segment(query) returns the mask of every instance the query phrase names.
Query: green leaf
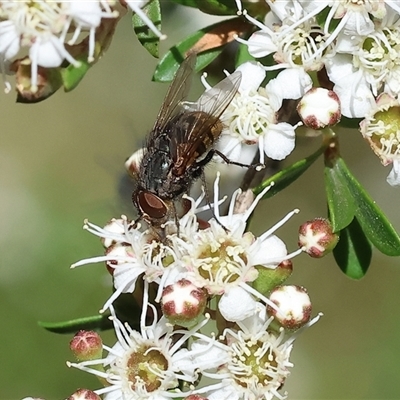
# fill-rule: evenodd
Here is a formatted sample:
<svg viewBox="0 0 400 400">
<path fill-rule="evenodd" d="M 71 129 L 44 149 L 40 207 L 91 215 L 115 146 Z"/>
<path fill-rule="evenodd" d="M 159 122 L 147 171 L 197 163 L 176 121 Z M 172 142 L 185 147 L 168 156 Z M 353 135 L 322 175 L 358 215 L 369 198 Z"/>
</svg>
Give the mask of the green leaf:
<svg viewBox="0 0 400 400">
<path fill-rule="evenodd" d="M 92 64 L 87 61 L 87 56 L 79 58 L 80 66 L 76 67 L 71 63 L 68 67 L 61 69 L 61 73 L 63 84 L 65 91 L 68 92 L 74 89 L 79 83 L 83 78 L 87 72 L 90 68 Z"/>
<path fill-rule="evenodd" d="M 324 170 L 325 182 L 325 186 L 330 219 L 332 226 L 334 232 L 338 232 L 347 227 L 353 219 L 355 214 L 356 204 L 352 194 L 348 187 L 347 181 L 343 175 L 342 172 L 337 163 L 330 165 L 326 165 Z"/>
<path fill-rule="evenodd" d="M 133 13 L 132 18 L 132 23 L 136 34 L 140 42 L 143 46 L 153 57 L 158 58 L 159 56 L 159 44 L 160 40 L 159 38 L 136 13 Z M 142 10 L 154 24 L 158 30 L 161 30 L 161 13 L 160 4 L 158 0 L 150 0 L 142 9 Z"/>
<path fill-rule="evenodd" d="M 234 34 L 243 34 L 254 28 L 241 18 L 233 18 L 211 25 L 193 33 L 173 47 L 166 53 L 157 66 L 152 80 L 159 82 L 171 82 L 180 64 L 185 58 L 187 51 L 193 51 L 197 53 L 196 72 L 204 68 L 220 55 L 226 45 L 234 40 Z"/>
<path fill-rule="evenodd" d="M 366 236 L 378 250 L 387 255 L 392 256 L 400 256 L 400 238 L 390 222 L 375 202 L 351 173 L 342 159 L 337 159 L 337 166 L 347 182 L 348 188 L 353 197 L 356 204 L 355 214 Z"/>
<path fill-rule="evenodd" d="M 39 321 L 38 325 L 49 331 L 54 333 L 65 334 L 74 334 L 80 330 L 88 330 L 101 331 L 113 328 L 113 323 L 109 320 L 109 314 L 101 314 L 93 316 L 75 319 L 67 321 L 57 322 L 43 322 Z"/>
<path fill-rule="evenodd" d="M 254 57 L 251 56 L 248 50 L 248 46 L 242 43 L 239 43 L 238 50 L 237 54 L 236 55 L 235 66 L 237 67 L 242 64 L 248 61 L 254 61 Z"/>
<path fill-rule="evenodd" d="M 172 2 L 185 6 L 197 8 L 197 5 L 196 0 L 172 0 Z"/>
<path fill-rule="evenodd" d="M 355 279 L 361 279 L 367 271 L 371 261 L 372 255 L 372 250 L 371 245 L 364 233 L 356 217 L 350 224 L 340 232 L 340 238 L 338 243 L 334 249 L 333 252 L 334 257 L 341 270 L 349 277 Z"/>
<path fill-rule="evenodd" d="M 195 0 L 199 10 L 205 13 L 213 15 L 237 15 L 238 10 L 235 1 L 231 0 Z"/>
<path fill-rule="evenodd" d="M 264 189 L 272 183 L 275 183 L 270 189 L 264 196 L 263 199 L 269 198 L 273 196 L 278 193 L 300 177 L 318 158 L 324 151 L 326 147 L 321 147 L 314 153 L 304 159 L 300 160 L 288 167 L 270 177 L 261 183 L 261 184 L 252 190 L 257 195 Z"/>
<path fill-rule="evenodd" d="M 349 128 L 358 129 L 359 127 L 359 125 L 362 120 L 361 118 L 350 118 L 343 116 L 341 116 L 341 121 L 337 124 L 342 127 Z"/>
<path fill-rule="evenodd" d="M 184 60 L 186 51 L 190 49 L 192 45 L 182 47 L 178 47 L 178 45 L 169 50 L 162 59 L 157 66 L 152 79 L 157 82 L 171 82 L 173 79 L 177 70 L 178 70 L 180 63 Z M 198 54 L 196 62 L 196 71 L 200 71 L 212 62 L 222 51 L 222 49 L 214 49 L 216 50 L 211 50 L 205 53 Z"/>
</svg>

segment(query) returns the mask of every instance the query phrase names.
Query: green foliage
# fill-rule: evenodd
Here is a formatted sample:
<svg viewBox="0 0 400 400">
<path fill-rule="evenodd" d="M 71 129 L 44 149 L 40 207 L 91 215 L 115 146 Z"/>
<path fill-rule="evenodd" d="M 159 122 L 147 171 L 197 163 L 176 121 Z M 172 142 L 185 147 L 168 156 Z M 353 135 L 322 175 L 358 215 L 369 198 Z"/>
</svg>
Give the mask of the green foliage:
<svg viewBox="0 0 400 400">
<path fill-rule="evenodd" d="M 355 279 L 359 279 L 363 277 L 369 268 L 372 256 L 372 248 L 370 243 L 364 233 L 356 217 L 354 218 L 350 224 L 340 231 L 340 238 L 338 243 L 333 252 L 336 261 L 341 270 L 349 277 Z"/>
<path fill-rule="evenodd" d="M 172 2 L 185 6 L 196 8 L 197 8 L 197 5 L 196 0 L 172 0 Z"/>
<path fill-rule="evenodd" d="M 76 67 L 74 65 L 70 64 L 68 67 L 61 69 L 61 74 L 64 88 L 66 92 L 68 92 L 76 88 L 77 86 L 86 74 L 92 65 L 87 61 L 87 57 L 83 56 L 79 61 L 80 65 Z"/>
<path fill-rule="evenodd" d="M 329 212 L 333 223 L 334 231 L 339 231 L 349 225 L 352 219 L 352 216 L 357 218 L 359 224 L 368 239 L 378 250 L 387 255 L 392 256 L 400 256 L 400 238 L 383 212 L 377 205 L 354 176 L 350 172 L 343 159 L 340 157 L 334 161 L 332 166 L 325 166 L 325 172 Z"/>
<path fill-rule="evenodd" d="M 337 165 L 332 166 L 334 167 L 325 167 L 324 171 L 325 177 L 325 186 L 330 218 L 334 232 L 338 232 L 347 227 L 352 221 L 354 217 L 356 205 L 346 182 L 343 178 Z"/>
<path fill-rule="evenodd" d="M 238 47 L 238 50 L 236 56 L 235 65 L 238 66 L 246 62 L 250 61 L 254 61 L 254 59 L 250 54 L 248 51 L 248 47 L 245 44 L 241 43 L 240 43 Z"/>
<path fill-rule="evenodd" d="M 154 57 L 159 58 L 159 44 L 160 40 L 158 36 L 154 33 L 138 15 L 134 13 L 132 17 L 132 23 L 136 34 L 138 39 L 145 49 Z M 141 9 L 149 18 L 160 31 L 161 29 L 161 13 L 160 4 L 158 0 L 151 0 Z"/>
<path fill-rule="evenodd" d="M 253 190 L 256 195 L 258 194 L 269 185 L 273 184 L 269 191 L 264 195 L 264 199 L 272 197 L 281 191 L 299 178 L 318 158 L 326 148 L 322 147 L 315 152 L 309 156 L 303 159 L 296 162 L 290 166 L 280 171 L 262 182 L 260 185 L 253 189 Z"/>
<path fill-rule="evenodd" d="M 94 316 L 79 318 L 75 319 L 66 321 L 58 322 L 45 322 L 39 321 L 38 324 L 43 328 L 49 331 L 54 333 L 65 334 L 74 334 L 80 330 L 86 330 L 101 331 L 112 328 L 112 323 L 109 319 L 109 314 L 100 314 Z"/>
<path fill-rule="evenodd" d="M 231 0 L 195 0 L 196 3 L 199 10 L 205 13 L 213 15 L 236 15 L 237 11 L 237 7 L 235 1 Z"/>
<path fill-rule="evenodd" d="M 220 55 L 228 41 L 221 41 L 221 36 L 225 31 L 225 35 L 233 29 L 243 29 L 242 19 L 237 18 L 220 22 L 199 30 L 193 33 L 172 47 L 162 58 L 157 66 L 152 80 L 159 82 L 171 82 L 180 64 L 185 57 L 187 52 L 192 51 L 197 52 L 196 70 L 198 71 L 204 68 L 208 65 Z"/>
</svg>

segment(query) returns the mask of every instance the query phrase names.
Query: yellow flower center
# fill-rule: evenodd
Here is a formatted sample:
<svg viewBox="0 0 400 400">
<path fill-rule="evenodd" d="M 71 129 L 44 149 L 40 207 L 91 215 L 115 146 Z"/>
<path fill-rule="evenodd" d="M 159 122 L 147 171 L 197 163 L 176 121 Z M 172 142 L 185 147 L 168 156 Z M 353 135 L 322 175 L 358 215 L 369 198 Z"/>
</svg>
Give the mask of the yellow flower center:
<svg viewBox="0 0 400 400">
<path fill-rule="evenodd" d="M 161 384 L 159 373 L 168 370 L 168 362 L 162 353 L 155 349 L 151 350 L 147 347 L 144 346 L 131 354 L 127 363 L 127 377 L 131 385 L 132 390 L 135 390 L 135 386 L 139 382 L 143 384 L 147 392 L 152 392 L 158 389 Z"/>
</svg>

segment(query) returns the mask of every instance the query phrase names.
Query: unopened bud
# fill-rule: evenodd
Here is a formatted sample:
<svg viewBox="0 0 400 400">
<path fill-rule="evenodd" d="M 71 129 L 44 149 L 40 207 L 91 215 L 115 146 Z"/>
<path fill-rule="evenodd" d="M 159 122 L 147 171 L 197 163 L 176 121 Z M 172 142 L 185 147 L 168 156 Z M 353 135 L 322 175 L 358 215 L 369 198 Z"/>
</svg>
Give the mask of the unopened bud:
<svg viewBox="0 0 400 400">
<path fill-rule="evenodd" d="M 85 361 L 89 360 L 98 359 L 102 357 L 102 352 L 103 350 L 101 337 L 94 331 L 87 331 L 81 330 L 73 338 L 70 343 L 70 349 L 78 360 L 79 361 Z"/>
<path fill-rule="evenodd" d="M 77 391 L 70 395 L 67 400 L 101 400 L 101 397 L 94 392 L 90 390 L 86 389 L 78 389 Z"/>
<path fill-rule="evenodd" d="M 111 259 L 111 260 L 106 261 L 106 265 L 108 272 L 112 275 L 114 274 L 114 270 L 117 266 L 131 262 L 133 263 L 137 262 L 137 259 L 131 245 L 124 243 L 115 243 L 107 248 L 105 254 L 110 258 L 115 256 L 115 260 Z"/>
<path fill-rule="evenodd" d="M 336 93 L 330 90 L 318 87 L 310 89 L 302 98 L 298 104 L 297 111 L 305 126 L 317 130 L 323 129 L 327 126 L 332 126 L 339 122 L 341 117 L 341 112 L 340 101 Z"/>
<path fill-rule="evenodd" d="M 200 396 L 201 395 L 190 395 L 183 400 L 208 400 L 208 398 Z"/>
<path fill-rule="evenodd" d="M 334 249 L 339 239 L 339 234 L 333 233 L 331 224 L 329 220 L 322 218 L 318 218 L 306 222 L 299 227 L 299 239 L 298 243 L 300 247 L 303 247 L 304 251 L 312 257 L 317 258 L 323 257 Z"/>
<path fill-rule="evenodd" d="M 144 149 L 142 148 L 132 154 L 125 162 L 125 167 L 128 173 L 131 177 L 136 178 L 139 172 L 144 153 Z"/>
<path fill-rule="evenodd" d="M 121 235 L 125 234 L 124 222 L 125 222 L 122 218 L 116 219 L 114 218 L 108 222 L 104 227 L 104 230 L 110 233 L 107 238 L 101 238 L 104 247 L 107 248 L 111 246 L 112 244 L 116 243 L 117 240 L 111 238 L 112 234 Z"/>
<path fill-rule="evenodd" d="M 170 323 L 179 325 L 185 327 L 189 327 L 195 325 L 204 312 L 208 298 L 206 290 L 197 287 L 188 280 L 183 279 L 175 283 L 167 286 L 163 290 L 161 301 L 162 312 Z"/>
<path fill-rule="evenodd" d="M 275 288 L 270 294 L 269 299 L 278 306 L 279 311 L 269 306 L 267 308 L 268 314 L 273 316 L 280 326 L 290 330 L 296 330 L 298 329 L 309 321 L 311 317 L 312 308 L 311 301 L 305 288 L 300 286 L 292 285 L 286 285 Z"/>
</svg>

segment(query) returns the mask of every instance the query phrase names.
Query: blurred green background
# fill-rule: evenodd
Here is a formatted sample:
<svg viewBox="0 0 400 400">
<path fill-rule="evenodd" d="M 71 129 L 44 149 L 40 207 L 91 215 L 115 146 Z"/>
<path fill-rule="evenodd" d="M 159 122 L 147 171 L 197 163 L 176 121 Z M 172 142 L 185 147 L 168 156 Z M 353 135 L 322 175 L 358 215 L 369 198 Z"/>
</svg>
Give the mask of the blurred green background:
<svg viewBox="0 0 400 400">
<path fill-rule="evenodd" d="M 68 94 L 60 92 L 40 104 L 26 105 L 16 104 L 13 94 L 0 96 L 2 123 L 0 154 L 0 210 L 1 292 L 0 315 L 2 323 L 0 349 L 2 363 L 0 375 L 0 399 L 19 399 L 29 395 L 62 400 L 79 387 L 98 388 L 95 378 L 82 372 L 68 369 L 65 362 L 71 359 L 68 348 L 70 337 L 48 333 L 37 325 L 37 321 L 56 321 L 95 314 L 110 293 L 110 279 L 102 265 L 92 265 L 71 271 L 68 266 L 79 259 L 101 254 L 102 247 L 96 238 L 81 229 L 85 217 L 100 225 L 122 213 L 134 216 L 128 188 L 124 204 L 118 193 L 125 158 L 141 145 L 144 136 L 151 127 L 167 86 L 150 82 L 156 61 L 137 43 L 127 16 L 119 24 L 112 46 L 102 60 L 92 68 L 77 89 Z M 399 399 L 400 349 L 399 259 L 386 257 L 374 252 L 372 265 L 366 277 L 358 282 L 346 278 L 336 266 L 331 255 L 318 262 L 303 255 L 294 260 L 295 271 L 290 282 L 307 287 L 316 313 L 322 311 L 325 315 L 320 322 L 298 338 L 292 354 L 295 367 L 285 386 L 291 399 Z M 322 167 L 321 159 L 301 179 L 280 195 L 261 204 L 257 210 L 252 229 L 259 234 L 294 208 L 301 208 L 301 213 L 286 224 L 277 234 L 285 240 L 290 251 L 297 247 L 297 228 L 304 220 L 326 215 Z M 348 165 L 391 219 L 395 227 L 400 231 L 399 192 L 385 183 L 389 168 L 384 169 L 357 132 L 341 134 L 342 150 Z M 161 51 L 188 32 L 209 23 L 186 10 L 174 16 L 180 25 L 167 20 L 163 29 L 169 36 Z M 292 161 L 306 154 L 319 143 L 319 139 L 302 139 Z M 200 93 L 200 85 L 194 87 L 194 97 Z M 106 340 L 112 345 L 112 334 L 105 334 Z"/>
</svg>

